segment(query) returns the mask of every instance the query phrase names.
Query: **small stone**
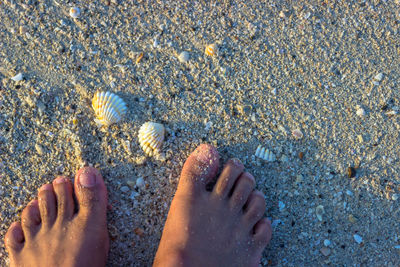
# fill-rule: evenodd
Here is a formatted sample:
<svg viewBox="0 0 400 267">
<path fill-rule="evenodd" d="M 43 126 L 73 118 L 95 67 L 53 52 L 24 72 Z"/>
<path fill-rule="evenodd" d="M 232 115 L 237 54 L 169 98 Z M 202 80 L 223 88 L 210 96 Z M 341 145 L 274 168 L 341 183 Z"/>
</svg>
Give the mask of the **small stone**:
<svg viewBox="0 0 400 267">
<path fill-rule="evenodd" d="M 356 176 L 356 171 L 354 167 L 349 167 L 348 166 L 347 171 L 348 178 L 352 178 Z"/>
<path fill-rule="evenodd" d="M 304 156 L 304 153 L 303 152 L 299 152 L 298 156 L 300 160 L 302 160 Z"/>
<path fill-rule="evenodd" d="M 278 202 L 279 211 L 283 211 L 285 207 L 285 204 L 281 201 Z"/>
<path fill-rule="evenodd" d="M 142 189 L 143 187 L 144 189 L 145 184 L 144 179 L 141 177 L 139 177 L 136 181 L 136 185 L 137 187 Z"/>
<path fill-rule="evenodd" d="M 184 63 L 188 62 L 190 58 L 190 56 L 188 52 L 184 51 L 183 52 L 179 54 L 178 58 L 179 62 Z"/>
<path fill-rule="evenodd" d="M 81 13 L 80 9 L 78 8 L 80 7 L 72 7 L 69 12 L 69 15 L 73 18 L 75 19 L 79 17 Z"/>
<path fill-rule="evenodd" d="M 299 139 L 303 138 L 303 134 L 300 129 L 296 129 L 292 131 L 292 135 L 297 139 Z"/>
<path fill-rule="evenodd" d="M 21 35 L 23 35 L 27 33 L 28 31 L 28 27 L 24 25 L 22 25 L 21 27 L 20 25 L 19 31 Z"/>
<path fill-rule="evenodd" d="M 331 249 L 326 247 L 324 247 L 320 249 L 321 254 L 323 254 L 325 256 L 329 256 L 331 252 Z"/>
<path fill-rule="evenodd" d="M 45 153 L 43 147 L 41 145 L 37 144 L 35 144 L 35 148 L 36 150 L 39 155 L 43 155 Z"/>
<path fill-rule="evenodd" d="M 325 239 L 324 242 L 324 246 L 329 247 L 331 245 L 331 241 L 327 239 Z"/>
<path fill-rule="evenodd" d="M 322 205 L 318 205 L 316 208 L 316 215 L 319 221 L 322 221 L 323 219 L 322 217 L 324 213 L 325 213 L 324 208 Z"/>
<path fill-rule="evenodd" d="M 125 193 L 129 191 L 130 190 L 128 186 L 123 186 L 119 189 L 124 193 Z"/>
<path fill-rule="evenodd" d="M 349 213 L 348 218 L 351 223 L 355 223 L 357 220 L 354 215 L 350 214 Z"/>
<path fill-rule="evenodd" d="M 359 244 L 361 244 L 363 241 L 362 237 L 359 235 L 358 234 L 354 234 L 353 237 L 355 241 Z"/>
<path fill-rule="evenodd" d="M 374 81 L 375 80 L 379 82 L 383 79 L 383 73 L 379 73 L 374 77 Z"/>
</svg>

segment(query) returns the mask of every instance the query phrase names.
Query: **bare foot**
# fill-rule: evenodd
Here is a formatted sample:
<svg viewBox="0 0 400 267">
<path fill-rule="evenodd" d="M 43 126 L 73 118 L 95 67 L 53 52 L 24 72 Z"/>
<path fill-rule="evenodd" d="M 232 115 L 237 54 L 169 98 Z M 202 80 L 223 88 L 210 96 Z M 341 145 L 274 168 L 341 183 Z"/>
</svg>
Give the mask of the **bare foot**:
<svg viewBox="0 0 400 267">
<path fill-rule="evenodd" d="M 39 189 L 38 200 L 32 200 L 24 210 L 21 217 L 21 222 L 14 222 L 10 227 L 5 237 L 5 242 L 9 255 L 11 266 L 41 267 L 50 266 L 105 266 L 109 247 L 109 242 L 106 221 L 107 191 L 101 175 L 97 168 L 87 167 L 78 171 L 75 180 L 75 191 L 70 181 L 67 177 L 59 177 L 50 184 L 45 184 Z M 77 200 L 77 206 L 75 205 L 73 196 L 75 193 Z"/>
<path fill-rule="evenodd" d="M 215 177 L 218 169 L 219 161 L 218 153 L 215 148 L 209 145 L 200 145 L 187 159 L 183 168 L 177 191 L 171 205 L 158 250 L 154 262 L 154 266 L 205 266 L 209 267 L 216 266 L 258 266 L 262 252 L 271 239 L 271 223 L 263 216 L 265 209 L 265 200 L 263 194 L 258 191 L 254 191 L 255 181 L 252 175 L 243 171 L 244 167 L 239 160 L 229 160 L 222 171 L 212 192 L 206 191 L 206 184 Z"/>
</svg>

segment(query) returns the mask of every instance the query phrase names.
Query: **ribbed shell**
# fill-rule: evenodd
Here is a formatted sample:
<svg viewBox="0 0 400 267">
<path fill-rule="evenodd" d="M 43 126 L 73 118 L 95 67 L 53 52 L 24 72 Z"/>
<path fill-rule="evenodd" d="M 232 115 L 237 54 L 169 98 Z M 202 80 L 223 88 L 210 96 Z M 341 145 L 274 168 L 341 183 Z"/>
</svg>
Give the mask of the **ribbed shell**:
<svg viewBox="0 0 400 267">
<path fill-rule="evenodd" d="M 276 160 L 276 156 L 273 153 L 273 152 L 266 148 L 259 145 L 256 150 L 255 155 L 255 156 L 267 161 L 272 162 Z"/>
<path fill-rule="evenodd" d="M 214 56 L 217 52 L 217 45 L 215 44 L 212 44 L 208 45 L 205 49 L 205 54 L 209 56 Z"/>
<path fill-rule="evenodd" d="M 92 106 L 94 110 L 97 117 L 95 121 L 100 124 L 107 126 L 110 126 L 111 124 L 119 122 L 125 114 L 127 109 L 125 102 L 121 98 L 115 94 L 110 92 L 96 92 L 92 100 Z"/>
<path fill-rule="evenodd" d="M 139 130 L 139 134 L 138 136 L 140 145 L 144 151 L 148 156 L 152 156 L 160 154 L 160 150 L 164 140 L 165 129 L 163 125 L 158 123 L 150 122 L 145 122 L 147 123 L 143 124 Z"/>
</svg>

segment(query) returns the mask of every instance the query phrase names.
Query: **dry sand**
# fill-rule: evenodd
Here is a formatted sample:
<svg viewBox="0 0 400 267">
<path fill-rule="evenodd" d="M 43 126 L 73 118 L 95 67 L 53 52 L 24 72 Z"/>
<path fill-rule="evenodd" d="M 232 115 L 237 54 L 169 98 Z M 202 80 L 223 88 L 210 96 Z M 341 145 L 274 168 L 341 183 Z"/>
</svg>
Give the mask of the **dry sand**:
<svg viewBox="0 0 400 267">
<path fill-rule="evenodd" d="M 185 158 L 199 143 L 206 142 L 216 145 L 224 162 L 230 157 L 238 157 L 256 178 L 257 188 L 265 193 L 268 207 L 265 214 L 273 220 L 274 233 L 272 241 L 265 251 L 262 261 L 263 266 L 398 266 L 400 262 L 399 221 L 400 217 L 399 142 L 400 117 L 396 114 L 400 106 L 399 91 L 400 42 L 399 33 L 399 1 L 264 1 L 203 1 L 186 4 L 181 1 L 75 1 L 1 0 L 0 5 L 0 155 L 1 240 L 12 221 L 17 220 L 23 207 L 36 195 L 38 187 L 60 174 L 72 176 L 81 165 L 91 164 L 99 168 L 106 180 L 113 209 L 108 213 L 110 233 L 112 237 L 109 266 L 150 266 L 157 247 L 170 202 L 173 196 Z M 97 89 L 115 92 L 127 102 L 129 110 L 124 121 L 107 129 L 97 129 L 90 101 Z M 166 158 L 164 162 L 145 157 L 137 141 L 138 128 L 149 120 L 163 123 L 168 130 L 163 149 Z M 253 157 L 259 144 L 270 149 L 277 156 L 277 161 L 269 162 Z M 215 57 L 204 56 L 205 45 L 217 43 L 220 51 Z M 67 14 L 73 5 L 81 8 L 81 16 L 75 20 Z M 176 55 L 185 50 L 191 56 L 187 63 L 180 63 Z M 5 266 L 8 260 L 3 244 L 0 250 L 0 265 Z M 295 139 L 290 132 L 299 128 L 305 137 Z M 315 216 L 318 205 L 324 206 L 321 221 Z M 147 185 L 139 189 L 134 183 L 141 176 Z M 21 72 L 25 79 L 15 82 L 9 78 Z M 348 166 L 355 167 L 356 177 L 348 178 Z M 140 63 L 135 62 L 142 51 L 144 55 Z M 374 76 L 383 73 L 382 81 Z"/>
</svg>

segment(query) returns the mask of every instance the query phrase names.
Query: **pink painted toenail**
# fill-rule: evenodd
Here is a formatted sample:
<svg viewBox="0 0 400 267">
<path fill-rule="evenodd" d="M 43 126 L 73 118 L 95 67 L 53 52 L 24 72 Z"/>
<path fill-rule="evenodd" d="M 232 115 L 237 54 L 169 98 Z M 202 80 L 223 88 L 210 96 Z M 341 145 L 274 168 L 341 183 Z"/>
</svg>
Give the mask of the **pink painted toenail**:
<svg viewBox="0 0 400 267">
<path fill-rule="evenodd" d="M 41 186 L 39 190 L 40 191 L 48 190 L 52 190 L 52 185 L 50 184 L 45 184 Z"/>
<path fill-rule="evenodd" d="M 96 176 L 95 174 L 91 172 L 87 172 L 83 171 L 80 175 L 79 177 L 79 181 L 82 186 L 87 187 L 93 187 L 96 183 Z"/>
<path fill-rule="evenodd" d="M 67 179 L 63 177 L 59 177 L 55 179 L 54 182 L 56 184 L 66 183 L 67 181 Z"/>
</svg>

